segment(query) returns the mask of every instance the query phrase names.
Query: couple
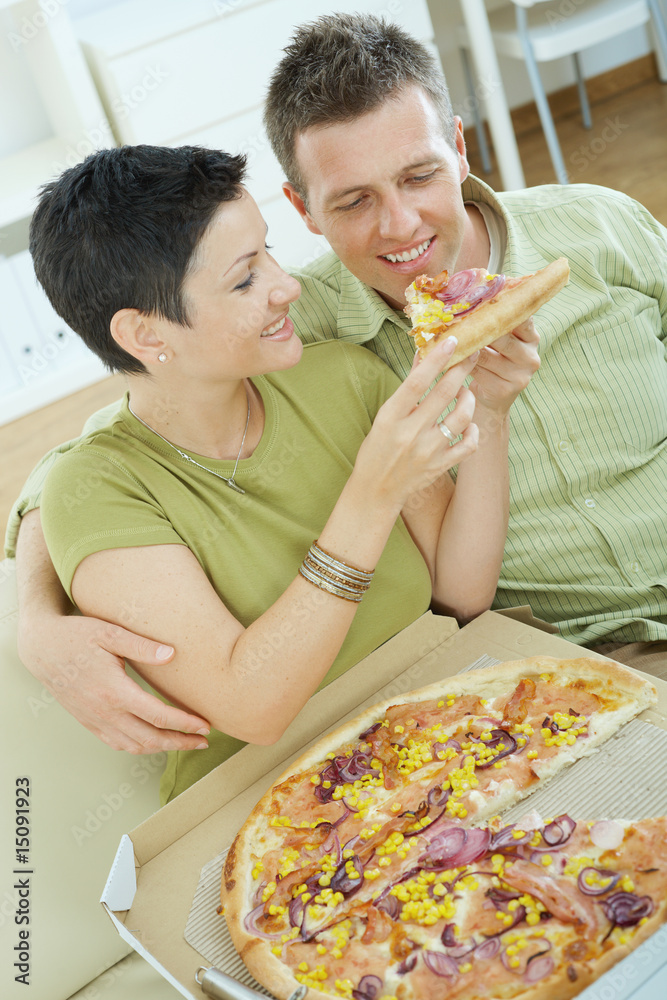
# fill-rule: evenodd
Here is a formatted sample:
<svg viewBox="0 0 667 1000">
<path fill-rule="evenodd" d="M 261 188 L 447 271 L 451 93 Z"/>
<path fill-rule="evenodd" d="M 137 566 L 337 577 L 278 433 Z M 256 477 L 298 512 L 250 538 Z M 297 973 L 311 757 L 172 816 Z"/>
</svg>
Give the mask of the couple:
<svg viewBox="0 0 667 1000">
<path fill-rule="evenodd" d="M 500 569 L 506 521 L 508 411 L 512 405 L 512 505 L 508 541 L 495 607 L 527 602 L 576 642 L 638 643 L 658 673 L 667 638 L 664 509 L 667 378 L 661 315 L 667 311 L 665 231 L 638 205 L 606 189 L 549 187 L 498 197 L 468 174 L 460 120 L 453 118 L 443 83 L 424 49 L 395 27 L 343 14 L 300 28 L 272 80 L 266 111 L 267 131 L 287 177 L 285 192 L 312 231 L 325 233 L 334 251 L 298 275 L 302 290 L 271 261 L 257 208 L 242 187 L 242 163 L 214 151 L 129 149 L 104 151 L 69 171 L 44 194 L 32 226 L 36 270 L 59 312 L 113 368 L 130 373 L 130 399 L 100 416 L 94 435 L 55 463 L 46 484 L 43 515 L 47 539 L 61 582 L 89 619 L 65 618 L 68 602 L 46 551 L 38 513 L 40 471 L 22 497 L 18 560 L 22 657 L 44 684 L 52 683 L 61 664 L 87 650 L 86 667 L 60 698 L 86 726 L 113 745 L 135 751 L 176 748 L 165 775 L 163 799 L 175 795 L 248 740 L 276 740 L 312 692 L 425 611 L 431 600 L 463 620 L 490 606 Z M 419 273 L 474 266 L 525 274 L 564 254 L 571 260 L 572 284 L 540 313 L 544 367 L 527 392 L 519 394 L 538 367 L 537 336 L 531 323 L 446 375 L 420 405 L 416 405 L 447 359 L 447 345 L 412 369 L 412 350 L 401 308 L 405 286 Z M 121 668 L 125 654 L 158 690 L 191 712 L 158 703 L 132 685 Z M 462 440 L 450 448 L 436 421 L 456 397 L 446 424 Z M 94 483 L 88 502 L 76 503 L 77 483 Z M 371 353 L 352 345 L 362 342 L 406 380 L 401 384 Z M 210 750 L 195 749 L 211 722 Z M 153 643 L 97 620 L 127 625 Z M 388 259 L 420 246 L 417 260 Z M 474 365 L 472 392 L 460 387 Z M 448 470 L 461 462 L 455 488 Z"/>
</svg>

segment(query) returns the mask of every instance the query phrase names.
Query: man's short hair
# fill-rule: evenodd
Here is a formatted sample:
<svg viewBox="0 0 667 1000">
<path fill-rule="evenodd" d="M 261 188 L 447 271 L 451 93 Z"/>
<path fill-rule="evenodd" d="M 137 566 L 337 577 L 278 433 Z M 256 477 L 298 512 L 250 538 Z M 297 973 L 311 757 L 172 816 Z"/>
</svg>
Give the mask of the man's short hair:
<svg viewBox="0 0 667 1000">
<path fill-rule="evenodd" d="M 409 85 L 419 85 L 431 99 L 439 115 L 446 140 L 455 148 L 455 126 L 452 108 L 446 84 L 436 60 L 423 45 L 398 26 L 367 14 L 334 14 L 323 16 L 298 28 L 271 78 L 264 114 L 264 123 L 271 146 L 287 178 L 305 201 L 307 194 L 295 155 L 296 140 L 299 134 L 312 127 L 324 127 L 352 120 L 376 109 L 387 99 L 395 98 Z"/>
<path fill-rule="evenodd" d="M 149 374 L 144 365 L 121 348 L 110 335 L 110 321 L 121 308 L 134 308 L 189 327 L 190 322 L 183 284 L 191 268 L 196 248 L 220 205 L 240 196 L 246 157 L 190 146 L 171 148 L 140 145 L 100 150 L 44 186 L 30 226 L 30 247 L 36 274 L 55 310 L 112 371 Z"/>
</svg>

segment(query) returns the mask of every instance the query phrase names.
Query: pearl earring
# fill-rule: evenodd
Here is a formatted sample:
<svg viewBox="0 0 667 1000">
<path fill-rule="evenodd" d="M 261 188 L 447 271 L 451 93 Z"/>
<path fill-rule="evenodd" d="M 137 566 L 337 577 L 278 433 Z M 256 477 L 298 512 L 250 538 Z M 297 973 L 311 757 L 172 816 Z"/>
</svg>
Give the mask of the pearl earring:
<svg viewBox="0 0 667 1000">
<path fill-rule="evenodd" d="M 158 355 L 157 360 L 162 363 L 166 363 L 168 359 L 166 354 L 163 352 Z"/>
</svg>

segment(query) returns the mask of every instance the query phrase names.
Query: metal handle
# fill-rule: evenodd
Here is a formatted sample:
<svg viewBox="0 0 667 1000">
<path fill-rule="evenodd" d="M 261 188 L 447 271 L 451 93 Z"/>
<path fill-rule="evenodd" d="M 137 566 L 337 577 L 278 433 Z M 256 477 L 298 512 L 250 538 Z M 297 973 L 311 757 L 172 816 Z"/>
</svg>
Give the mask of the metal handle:
<svg viewBox="0 0 667 1000">
<path fill-rule="evenodd" d="M 203 992 L 214 1000 L 252 1000 L 265 999 L 263 994 L 242 984 L 228 975 L 213 967 L 206 968 L 202 966 L 197 969 L 194 979 L 201 987 Z M 301 985 L 291 995 L 288 1000 L 303 1000 L 307 992 L 307 987 Z"/>
</svg>

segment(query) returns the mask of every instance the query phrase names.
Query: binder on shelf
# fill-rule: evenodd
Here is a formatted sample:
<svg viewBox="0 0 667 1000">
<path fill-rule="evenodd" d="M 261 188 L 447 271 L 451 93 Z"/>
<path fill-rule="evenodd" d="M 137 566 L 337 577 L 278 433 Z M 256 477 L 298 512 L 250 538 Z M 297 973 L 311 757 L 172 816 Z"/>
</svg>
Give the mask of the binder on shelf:
<svg viewBox="0 0 667 1000">
<path fill-rule="evenodd" d="M 40 345 L 29 361 L 30 379 L 46 371 L 62 370 L 70 366 L 74 360 L 89 353 L 82 341 L 56 313 L 36 278 L 30 253 L 26 250 L 9 258 L 10 267 L 14 273 L 40 338 Z"/>
</svg>

